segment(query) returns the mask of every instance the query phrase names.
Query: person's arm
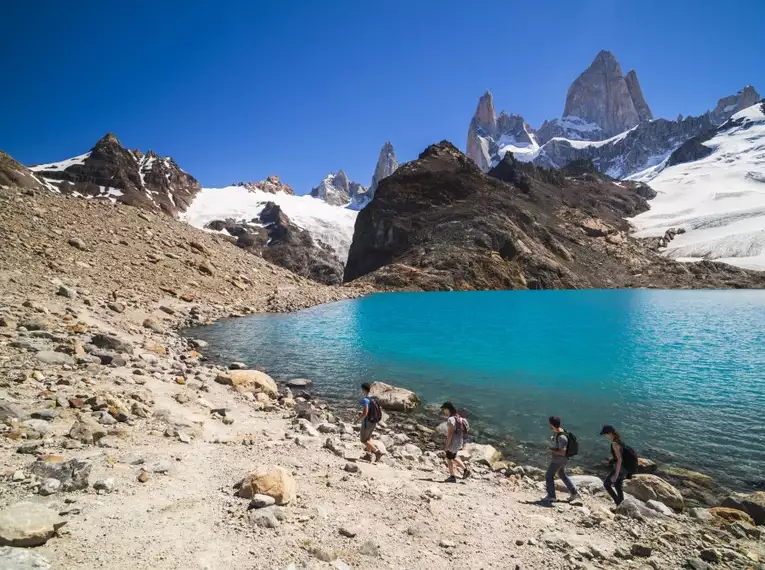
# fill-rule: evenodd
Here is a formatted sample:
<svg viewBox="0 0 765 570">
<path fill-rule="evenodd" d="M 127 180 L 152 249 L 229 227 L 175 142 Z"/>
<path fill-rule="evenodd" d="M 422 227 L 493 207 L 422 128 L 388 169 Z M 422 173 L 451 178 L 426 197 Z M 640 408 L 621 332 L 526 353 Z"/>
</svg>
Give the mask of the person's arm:
<svg viewBox="0 0 765 570">
<path fill-rule="evenodd" d="M 554 447 L 549 448 L 553 455 L 565 455 L 565 445 L 563 449 L 560 449 L 559 439 L 561 434 L 556 434 L 553 439 L 554 443 Z"/>
<path fill-rule="evenodd" d="M 447 451 L 450 447 L 451 445 L 454 432 L 454 425 L 451 423 L 447 421 L 447 436 L 445 444 L 444 451 Z"/>
<path fill-rule="evenodd" d="M 614 452 L 616 459 L 616 464 L 614 470 L 614 479 L 618 479 L 621 470 L 622 464 L 622 453 L 621 446 L 615 442 L 612 442 L 612 448 Z"/>
<path fill-rule="evenodd" d="M 363 410 L 360 416 L 358 421 L 361 422 L 365 420 L 368 415 L 369 406 L 366 402 L 363 407 Z"/>
</svg>

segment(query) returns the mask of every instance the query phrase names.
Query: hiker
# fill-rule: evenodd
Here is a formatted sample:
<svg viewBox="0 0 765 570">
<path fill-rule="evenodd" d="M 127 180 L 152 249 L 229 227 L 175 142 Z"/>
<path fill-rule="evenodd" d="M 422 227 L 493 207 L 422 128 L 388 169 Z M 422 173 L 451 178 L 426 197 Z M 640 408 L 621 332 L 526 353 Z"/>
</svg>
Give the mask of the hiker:
<svg viewBox="0 0 765 570">
<path fill-rule="evenodd" d="M 553 446 L 549 449 L 551 453 L 551 461 L 546 473 L 546 479 L 547 495 L 541 502 L 553 502 L 556 500 L 555 479 L 558 474 L 570 493 L 570 500 L 578 499 L 578 493 L 573 483 L 566 473 L 565 468 L 570 457 L 578 453 L 578 444 L 575 436 L 565 431 L 562 426 L 561 418 L 556 416 L 550 416 L 548 420 L 550 427 L 553 432 Z"/>
<path fill-rule="evenodd" d="M 630 478 L 633 473 L 637 470 L 638 462 L 638 458 L 636 452 L 631 448 L 623 443 L 621 436 L 612 425 L 603 425 L 600 434 L 605 436 L 611 443 L 611 452 L 612 458 L 610 463 L 614 466 L 611 471 L 604 480 L 604 487 L 618 507 L 624 500 L 623 485 L 625 478 Z"/>
<path fill-rule="evenodd" d="M 374 454 L 376 462 L 380 460 L 382 453 L 374 444 L 371 437 L 378 423 L 382 418 L 382 412 L 380 406 L 375 397 L 368 396 L 371 388 L 369 383 L 362 383 L 361 389 L 364 396 L 360 403 L 363 409 L 359 419 L 361 423 L 360 432 L 360 441 L 365 444 L 366 449 L 366 453 L 363 459 L 371 462 Z"/>
<path fill-rule="evenodd" d="M 462 478 L 465 479 L 472 475 L 470 470 L 457 455 L 464 444 L 469 427 L 468 422 L 458 414 L 454 406 L 451 402 L 446 402 L 440 407 L 447 419 L 447 435 L 444 448 L 449 475 L 445 482 L 456 482 L 455 463 L 462 472 Z"/>
</svg>

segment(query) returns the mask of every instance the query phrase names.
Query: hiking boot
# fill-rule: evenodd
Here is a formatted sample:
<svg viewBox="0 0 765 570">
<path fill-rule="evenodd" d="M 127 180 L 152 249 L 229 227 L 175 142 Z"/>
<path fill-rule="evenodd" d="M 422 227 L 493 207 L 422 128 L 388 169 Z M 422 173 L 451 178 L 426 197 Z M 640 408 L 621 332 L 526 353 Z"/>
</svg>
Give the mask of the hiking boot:
<svg viewBox="0 0 765 570">
<path fill-rule="evenodd" d="M 463 479 L 467 479 L 472 475 L 472 471 L 470 469 L 466 468 L 463 473 Z"/>
<path fill-rule="evenodd" d="M 369 453 L 367 453 L 361 457 L 362 462 L 363 461 L 372 462 L 372 455 Z"/>
<path fill-rule="evenodd" d="M 374 452 L 375 460 L 375 462 L 379 462 L 383 454 L 380 450 Z"/>
<path fill-rule="evenodd" d="M 581 499 L 581 497 L 578 492 L 574 491 L 576 492 L 571 493 L 568 500 L 570 503 Z"/>
<path fill-rule="evenodd" d="M 457 483 L 457 480 L 455 476 L 453 475 L 451 476 L 450 476 L 443 482 L 448 483 Z"/>
</svg>

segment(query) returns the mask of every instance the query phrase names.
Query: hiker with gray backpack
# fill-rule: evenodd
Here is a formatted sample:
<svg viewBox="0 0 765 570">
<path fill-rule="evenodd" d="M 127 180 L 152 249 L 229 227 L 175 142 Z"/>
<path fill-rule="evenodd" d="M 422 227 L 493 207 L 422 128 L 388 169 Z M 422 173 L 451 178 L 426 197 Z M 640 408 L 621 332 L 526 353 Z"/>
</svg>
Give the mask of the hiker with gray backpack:
<svg viewBox="0 0 765 570">
<path fill-rule="evenodd" d="M 562 426 L 561 417 L 552 416 L 548 418 L 550 428 L 553 432 L 553 445 L 549 448 L 552 457 L 546 473 L 546 480 L 547 496 L 540 502 L 549 503 L 556 501 L 555 476 L 559 476 L 570 493 L 570 500 L 575 500 L 579 495 L 573 483 L 566 473 L 566 468 L 569 458 L 577 454 L 579 450 L 578 441 L 575 435 L 566 431 Z"/>
<path fill-rule="evenodd" d="M 375 445 L 371 438 L 375 429 L 382 418 L 382 411 L 379 403 L 375 397 L 370 395 L 371 386 L 367 383 L 362 383 L 361 389 L 364 396 L 360 403 L 362 408 L 362 412 L 359 419 L 361 423 L 360 430 L 360 440 L 365 445 L 366 453 L 363 459 L 371 462 L 374 455 L 376 461 L 380 460 L 382 453 Z"/>
<path fill-rule="evenodd" d="M 463 446 L 469 432 L 469 424 L 467 420 L 459 415 L 454 405 L 450 402 L 445 402 L 441 407 L 442 412 L 447 418 L 446 422 L 447 426 L 447 435 L 444 448 L 449 477 L 444 481 L 448 483 L 456 483 L 455 465 L 461 470 L 463 479 L 470 477 L 471 471 L 458 456 L 458 453 Z"/>
</svg>

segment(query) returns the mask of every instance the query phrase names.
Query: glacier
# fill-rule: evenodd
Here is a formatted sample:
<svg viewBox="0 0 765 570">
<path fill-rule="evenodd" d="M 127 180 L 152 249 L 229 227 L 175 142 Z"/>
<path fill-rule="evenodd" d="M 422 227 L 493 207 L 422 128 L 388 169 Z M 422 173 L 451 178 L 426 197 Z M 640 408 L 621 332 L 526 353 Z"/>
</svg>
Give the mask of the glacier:
<svg viewBox="0 0 765 570">
<path fill-rule="evenodd" d="M 748 269 L 765 270 L 765 103 L 759 103 L 737 113 L 717 130 L 717 134 L 702 144 L 713 151 L 707 157 L 667 167 L 667 159 L 659 165 L 631 178 L 647 180 L 658 195 L 650 203 L 650 210 L 630 219 L 636 230 L 635 237 L 661 237 L 668 228 L 684 228 L 686 232 L 677 236 L 662 250 L 664 254 L 682 261 L 705 259 L 720 261 Z"/>
<path fill-rule="evenodd" d="M 346 207 L 331 205 L 318 198 L 308 195 L 296 196 L 281 192 L 271 193 L 258 190 L 251 190 L 243 186 L 234 185 L 221 188 L 204 188 L 198 193 L 189 207 L 179 218 L 192 226 L 203 229 L 212 221 L 230 218 L 238 220 L 251 220 L 258 217 L 268 201 L 278 205 L 286 215 L 294 224 L 310 233 L 313 238 L 322 241 L 333 249 L 341 261 L 345 263 L 353 236 L 354 226 L 358 211 Z"/>
</svg>

